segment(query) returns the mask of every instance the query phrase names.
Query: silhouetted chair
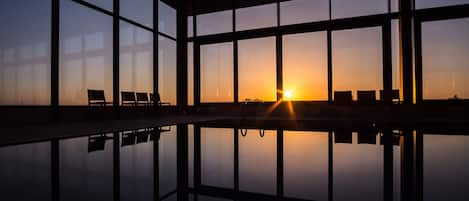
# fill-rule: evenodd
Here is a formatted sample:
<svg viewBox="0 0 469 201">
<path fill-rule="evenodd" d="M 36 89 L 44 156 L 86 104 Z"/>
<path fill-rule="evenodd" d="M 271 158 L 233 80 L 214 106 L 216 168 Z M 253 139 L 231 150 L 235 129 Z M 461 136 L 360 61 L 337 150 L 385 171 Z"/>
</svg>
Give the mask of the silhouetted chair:
<svg viewBox="0 0 469 201">
<path fill-rule="evenodd" d="M 108 137 L 104 134 L 100 134 L 102 135 L 92 135 L 88 136 L 88 152 L 100 151 L 105 149 L 105 144 L 106 140 L 111 139 L 112 139 L 112 137 Z"/>
<path fill-rule="evenodd" d="M 156 104 L 159 106 L 170 106 L 170 103 L 165 102 L 161 102 L 161 99 L 159 93 L 156 94 L 156 100 L 154 98 L 155 98 L 153 94 L 151 92 L 150 97 L 150 101 L 151 103 L 155 103 L 155 100 L 156 102 Z"/>
<path fill-rule="evenodd" d="M 392 138 L 392 142 L 393 146 L 400 146 L 400 135 L 395 133 L 393 133 Z M 380 134 L 380 145 L 384 145 L 384 136 L 381 136 Z"/>
<path fill-rule="evenodd" d="M 372 90 L 366 91 L 359 91 L 361 90 L 357 91 L 357 99 L 359 104 L 370 105 L 376 104 L 376 91 Z"/>
<path fill-rule="evenodd" d="M 136 144 L 136 136 L 134 132 L 135 131 L 130 131 L 132 132 L 122 133 L 122 141 L 121 146 L 127 146 Z"/>
<path fill-rule="evenodd" d="M 122 105 L 131 105 L 135 106 L 137 104 L 136 97 L 134 92 L 121 92 L 121 101 Z"/>
<path fill-rule="evenodd" d="M 392 89 L 390 96 L 393 103 L 400 103 L 400 91 L 395 89 L 393 91 Z M 380 90 L 380 100 L 384 102 L 385 96 L 384 90 Z"/>
<path fill-rule="evenodd" d="M 352 144 L 352 133 L 351 131 L 343 130 L 338 130 L 334 132 L 334 139 L 335 143 L 341 143 Z"/>
<path fill-rule="evenodd" d="M 352 95 L 352 91 L 335 91 L 334 94 L 334 103 L 340 105 L 348 105 L 352 103 L 353 101 Z"/>
<path fill-rule="evenodd" d="M 137 143 L 143 143 L 148 142 L 149 138 L 148 137 L 150 133 L 149 131 L 145 129 L 146 130 L 138 130 L 136 134 L 136 137 Z"/>
<path fill-rule="evenodd" d="M 96 90 L 88 89 L 88 105 L 91 106 L 105 106 L 109 104 L 113 104 L 110 102 L 106 102 L 105 93 L 104 95 L 104 90 Z"/>
<path fill-rule="evenodd" d="M 137 92 L 136 95 L 136 104 L 139 105 L 139 104 L 148 105 L 150 104 L 150 99 L 149 101 L 148 93 Z"/>
</svg>

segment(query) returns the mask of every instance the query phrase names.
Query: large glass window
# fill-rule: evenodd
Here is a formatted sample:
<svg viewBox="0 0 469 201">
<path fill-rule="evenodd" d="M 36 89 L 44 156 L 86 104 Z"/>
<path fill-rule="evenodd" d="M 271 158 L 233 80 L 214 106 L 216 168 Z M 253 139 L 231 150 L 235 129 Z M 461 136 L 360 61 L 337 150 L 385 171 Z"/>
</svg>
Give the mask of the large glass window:
<svg viewBox="0 0 469 201">
<path fill-rule="evenodd" d="M 194 105 L 194 68 L 193 49 L 194 47 L 192 42 L 188 43 L 188 105 Z"/>
<path fill-rule="evenodd" d="M 283 36 L 283 83 L 284 99 L 289 100 L 327 100 L 328 96 L 327 45 L 327 32 L 316 32 L 314 33 L 310 33 L 290 35 Z"/>
<path fill-rule="evenodd" d="M 112 87 L 113 77 L 113 71 L 112 61 L 113 57 L 112 50 L 112 17 L 98 12 L 75 3 L 76 2 L 61 0 L 60 50 L 59 81 L 59 100 L 61 105 L 87 105 L 87 89 L 105 90 L 106 101 L 111 102 L 113 93 Z"/>
<path fill-rule="evenodd" d="M 227 10 L 229 11 L 224 11 L 205 14 L 199 15 L 197 17 L 197 35 L 199 36 L 204 35 L 221 33 L 230 32 L 233 30 L 233 24 L 232 20 L 233 16 L 233 11 L 231 10 Z"/>
<path fill-rule="evenodd" d="M 280 12 L 281 18 L 280 16 L 281 25 L 295 24 L 300 23 L 311 22 L 315 21 L 328 20 L 329 18 L 329 0 L 294 0 L 290 1 L 285 1 L 280 3 Z"/>
<path fill-rule="evenodd" d="M 264 101 L 276 101 L 276 45 L 274 36 L 268 38 L 252 39 L 239 41 L 238 52 L 239 65 L 238 70 L 239 82 L 238 86 L 239 92 L 239 100 L 241 101 L 257 99 Z"/>
<path fill-rule="evenodd" d="M 177 31 L 176 24 L 176 11 L 175 9 L 160 1 L 157 2 L 159 2 L 158 6 L 159 24 L 158 23 L 159 29 L 158 27 L 159 32 L 160 32 L 164 33 L 173 37 L 176 37 L 176 29 Z"/>
<path fill-rule="evenodd" d="M 378 96 L 379 90 L 382 90 L 383 80 L 382 40 L 381 27 L 373 27 L 374 28 L 351 29 L 353 30 L 336 31 L 332 33 L 333 89 L 335 91 L 353 91 L 354 97 L 356 100 L 356 91 L 361 90 L 375 90 Z"/>
<path fill-rule="evenodd" d="M 113 9 L 113 0 L 83 0 L 85 1 L 92 4 L 110 11 L 114 10 Z"/>
<path fill-rule="evenodd" d="M 200 54 L 201 82 L 201 102 L 234 102 L 233 89 L 234 91 L 233 82 L 233 42 L 227 43 L 205 45 L 201 46 Z"/>
<path fill-rule="evenodd" d="M 348 0 L 332 0 L 332 18 L 346 18 L 351 17 L 371 15 L 375 14 L 388 13 L 388 0 L 352 0 L 354 1 Z"/>
<path fill-rule="evenodd" d="M 120 22 L 120 69 L 119 67 L 120 75 L 120 91 L 129 91 L 151 93 L 153 92 L 153 36 L 151 32 L 145 30 L 124 22 Z"/>
<path fill-rule="evenodd" d="M 265 5 L 257 6 L 238 9 L 236 11 L 236 30 L 238 31 L 252 29 L 263 28 L 268 27 L 272 27 L 277 25 L 277 4 L 267 4 Z"/>
<path fill-rule="evenodd" d="M 417 10 L 418 9 L 434 7 L 449 6 L 461 4 L 469 4 L 469 0 L 415 0 Z"/>
<path fill-rule="evenodd" d="M 46 105 L 50 104 L 50 22 L 51 5 L 49 0 L 38 0 L 34 1 L 24 0 L 16 1 L 0 1 L 0 17 L 3 27 L 0 31 L 0 105 Z"/>
<path fill-rule="evenodd" d="M 234 183 L 233 179 L 234 173 L 234 160 L 233 158 L 234 154 L 233 129 L 219 128 L 201 128 L 201 179 L 202 184 L 212 186 L 228 188 L 233 188 Z"/>
<path fill-rule="evenodd" d="M 177 87 L 176 78 L 176 42 L 163 36 L 158 36 L 159 44 L 159 60 L 158 87 L 159 93 L 161 97 L 161 101 L 170 103 L 175 106 L 176 102 L 176 85 Z"/>
<path fill-rule="evenodd" d="M 469 80 L 467 79 L 469 75 L 469 61 L 467 58 L 469 55 L 469 41 L 467 36 L 469 35 L 469 17 L 462 19 L 448 20 L 442 21 L 426 22 L 422 24 L 422 45 L 423 97 L 425 99 L 469 99 Z"/>
<path fill-rule="evenodd" d="M 153 0 L 120 0 L 120 15 L 124 17 L 126 17 L 146 26 L 151 27 L 153 27 Z"/>
</svg>

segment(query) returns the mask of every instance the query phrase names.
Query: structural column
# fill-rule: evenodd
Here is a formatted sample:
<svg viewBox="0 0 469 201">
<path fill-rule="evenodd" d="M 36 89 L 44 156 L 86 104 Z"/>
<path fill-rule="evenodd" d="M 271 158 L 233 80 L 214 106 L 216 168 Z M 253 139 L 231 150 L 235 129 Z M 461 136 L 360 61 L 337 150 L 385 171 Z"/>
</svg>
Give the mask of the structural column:
<svg viewBox="0 0 469 201">
<path fill-rule="evenodd" d="M 185 5 L 185 1 L 181 0 L 178 1 L 177 18 L 177 106 L 186 106 L 188 102 L 188 70 L 187 59 L 188 55 L 187 42 L 187 37 L 188 33 L 187 28 L 187 15 L 185 9 L 184 11 Z"/>
<path fill-rule="evenodd" d="M 406 104 L 412 104 L 414 95 L 413 57 L 412 22 L 412 16 L 413 0 L 399 0 L 399 8 L 400 12 L 399 23 L 400 45 L 401 71 L 401 83 L 403 103 Z"/>
<path fill-rule="evenodd" d="M 60 0 L 52 0 L 52 4 L 51 9 L 52 9 L 51 16 L 51 85 L 51 89 L 50 94 L 51 92 L 50 101 L 51 105 L 53 114 L 53 119 L 58 120 L 59 93 L 59 50 L 60 44 L 59 46 L 60 27 L 59 29 L 60 23 Z"/>
<path fill-rule="evenodd" d="M 113 107 L 118 116 L 119 104 L 119 90 L 120 92 L 119 80 L 120 76 L 119 71 L 120 45 L 120 24 L 119 19 L 120 11 L 119 13 L 120 7 L 120 1 L 118 0 L 114 0 L 113 3 Z"/>
</svg>

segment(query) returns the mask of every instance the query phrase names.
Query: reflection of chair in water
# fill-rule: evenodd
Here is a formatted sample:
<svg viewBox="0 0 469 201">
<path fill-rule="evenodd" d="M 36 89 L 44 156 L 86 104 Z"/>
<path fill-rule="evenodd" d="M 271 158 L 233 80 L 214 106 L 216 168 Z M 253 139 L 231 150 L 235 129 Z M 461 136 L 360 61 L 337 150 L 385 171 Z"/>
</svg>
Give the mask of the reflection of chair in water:
<svg viewBox="0 0 469 201">
<path fill-rule="evenodd" d="M 357 99 L 359 104 L 370 105 L 376 104 L 376 91 L 372 90 L 367 91 L 363 91 L 359 90 L 358 92 L 357 90 Z"/>
<path fill-rule="evenodd" d="M 358 144 L 376 144 L 376 139 L 377 131 L 375 130 L 370 129 L 368 130 L 362 130 L 358 132 Z"/>
<path fill-rule="evenodd" d="M 400 146 L 400 133 L 394 133 L 393 131 L 392 136 L 393 134 L 392 138 L 392 142 L 393 146 Z M 384 145 L 384 135 L 386 134 L 382 134 L 381 136 L 380 134 L 380 145 Z"/>
<path fill-rule="evenodd" d="M 393 103 L 400 103 L 400 94 L 399 90 L 392 90 L 390 96 Z M 384 102 L 385 96 L 384 90 L 380 90 L 380 100 Z"/>
<path fill-rule="evenodd" d="M 100 134 L 98 135 L 92 135 L 88 136 L 88 152 L 101 151 L 105 149 L 105 144 L 106 140 L 111 139 L 113 138 L 111 137 L 106 136 L 106 134 Z"/>
<path fill-rule="evenodd" d="M 88 105 L 91 106 L 105 106 L 113 103 L 110 102 L 106 102 L 105 93 L 104 95 L 104 90 L 96 90 L 88 89 Z"/>
<path fill-rule="evenodd" d="M 137 143 L 143 143 L 148 142 L 149 138 L 147 137 L 150 135 L 150 131 L 148 129 L 145 129 L 141 130 L 137 130 L 136 133 L 136 139 Z"/>
<path fill-rule="evenodd" d="M 338 130 L 334 132 L 334 139 L 335 143 L 341 143 L 352 144 L 352 131 L 342 130 Z"/>
<path fill-rule="evenodd" d="M 334 94 L 334 103 L 340 105 L 348 105 L 352 103 L 353 102 L 352 91 L 335 91 Z"/>
<path fill-rule="evenodd" d="M 136 138 L 135 131 L 125 131 L 121 133 L 121 146 L 127 146 L 136 144 Z"/>
<path fill-rule="evenodd" d="M 148 140 L 152 141 L 156 141 L 155 140 L 159 141 L 161 134 L 165 132 L 171 132 L 171 126 L 166 126 L 168 127 L 164 127 L 150 128 L 148 129 L 150 134 L 150 139 Z"/>
</svg>

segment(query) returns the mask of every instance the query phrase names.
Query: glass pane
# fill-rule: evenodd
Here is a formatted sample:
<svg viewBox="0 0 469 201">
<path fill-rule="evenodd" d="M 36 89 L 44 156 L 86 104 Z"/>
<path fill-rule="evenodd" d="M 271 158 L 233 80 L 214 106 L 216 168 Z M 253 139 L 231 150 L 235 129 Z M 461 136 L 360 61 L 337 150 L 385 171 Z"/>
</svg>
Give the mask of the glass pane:
<svg viewBox="0 0 469 201">
<path fill-rule="evenodd" d="M 194 105 L 194 68 L 193 49 L 194 47 L 192 42 L 189 42 L 188 45 L 188 105 Z"/>
<path fill-rule="evenodd" d="M 242 101 L 258 99 L 264 101 L 276 101 L 276 45 L 274 36 L 267 38 L 243 40 L 239 41 L 238 50 L 239 66 L 238 70 L 239 76 L 239 100 Z"/>
<path fill-rule="evenodd" d="M 284 192 L 286 197 L 300 198 L 302 199 L 309 200 L 328 201 L 328 196 L 328 136 L 328 132 L 312 132 L 290 131 L 284 131 L 284 138 Z"/>
<path fill-rule="evenodd" d="M 466 154 L 469 152 L 469 148 L 467 145 L 469 142 L 469 138 L 468 133 L 456 133 L 456 135 L 438 134 L 427 134 L 423 136 L 423 181 L 423 200 L 443 200 L 464 201 L 469 197 L 469 193 L 467 190 L 467 186 L 469 186 L 469 180 L 466 179 L 469 177 L 469 159 Z"/>
<path fill-rule="evenodd" d="M 87 89 L 104 90 L 105 96 L 107 102 L 112 102 L 113 63 L 112 22 L 112 17 L 111 17 L 70 1 L 61 1 L 60 50 L 59 81 L 59 100 L 61 105 L 87 105 Z"/>
<path fill-rule="evenodd" d="M 267 194 L 275 194 L 276 192 L 276 150 L 276 131 L 252 130 L 240 130 L 240 132 L 246 133 L 239 136 L 239 187 L 241 191 L 253 192 Z"/>
<path fill-rule="evenodd" d="M 124 17 L 125 17 L 151 28 L 152 26 L 153 28 L 153 0 L 120 0 L 120 15 Z"/>
<path fill-rule="evenodd" d="M 469 4 L 469 0 L 415 0 L 416 8 L 418 9 L 436 7 L 448 6 L 464 4 Z"/>
<path fill-rule="evenodd" d="M 120 91 L 129 91 L 136 92 L 153 93 L 153 37 L 151 32 L 145 30 L 124 22 L 120 22 L 120 27 L 120 79 Z"/>
<path fill-rule="evenodd" d="M 41 143 L 37 143 L 22 145 L 0 147 L 0 192 L 2 196 L 2 200 L 28 201 L 31 200 L 51 200 L 51 142 L 42 142 Z"/>
<path fill-rule="evenodd" d="M 164 33 L 173 37 L 176 37 L 176 32 L 177 28 L 176 23 L 176 11 L 175 9 L 160 1 L 157 2 L 159 2 L 158 6 L 159 10 L 158 9 L 159 21 L 158 28 L 160 32 Z"/>
<path fill-rule="evenodd" d="M 171 126 L 169 131 L 161 132 L 159 142 L 159 179 L 159 187 L 160 195 L 164 195 L 176 190 L 177 186 L 177 136 L 176 138 L 177 130 L 177 126 Z"/>
<path fill-rule="evenodd" d="M 234 184 L 233 178 L 234 174 L 234 130 L 229 128 L 228 129 L 222 128 L 201 128 L 201 181 L 203 185 L 216 186 L 214 187 L 233 188 Z"/>
<path fill-rule="evenodd" d="M 187 26 L 188 30 L 188 37 L 192 37 L 194 36 L 193 23 L 193 16 L 189 16 L 188 19 L 188 28 Z"/>
<path fill-rule="evenodd" d="M 423 97 L 425 99 L 469 99 L 469 79 L 467 79 L 469 75 L 469 60 L 467 59 L 469 55 L 469 41 L 467 36 L 469 35 L 469 17 L 463 19 L 459 19 L 442 21 L 426 22 L 422 24 L 422 43 Z"/>
<path fill-rule="evenodd" d="M 333 190 L 334 188 L 333 196 L 334 200 L 338 201 L 353 200 L 374 201 L 383 200 L 383 156 L 384 146 L 382 146 L 378 143 L 376 134 L 367 132 L 363 133 L 342 132 L 334 134 L 333 155 Z M 357 185 L 356 181 L 360 181 L 360 185 Z"/>
<path fill-rule="evenodd" d="M 268 27 L 272 27 L 277 25 L 277 4 L 269 4 L 265 5 L 252 7 L 242 8 L 236 10 L 236 30 L 238 31 L 252 29 L 263 28 Z"/>
<path fill-rule="evenodd" d="M 161 101 L 171 103 L 172 106 L 176 104 L 176 61 L 176 42 L 162 36 L 158 36 L 159 44 L 159 76 L 158 80 L 159 86 L 159 93 L 161 97 Z"/>
<path fill-rule="evenodd" d="M 0 17 L 3 27 L 0 31 L 0 105 L 50 105 L 50 33 L 51 5 L 49 0 L 38 0 L 34 1 L 26 0 L 19 0 L 15 1 L 0 1 Z"/>
<path fill-rule="evenodd" d="M 392 86 L 394 90 L 400 90 L 401 88 L 400 83 L 401 85 L 400 66 L 400 46 L 399 21 L 397 20 L 392 20 L 391 23 L 391 28 L 392 56 Z"/>
<path fill-rule="evenodd" d="M 309 22 L 327 20 L 329 19 L 329 0 L 294 0 L 290 1 L 280 2 L 280 15 L 281 25 L 295 24 Z"/>
<path fill-rule="evenodd" d="M 314 33 L 310 33 L 290 35 L 285 35 L 283 38 L 283 82 L 284 100 L 328 100 L 328 81 L 327 46 L 327 32 L 316 32 Z"/>
<path fill-rule="evenodd" d="M 197 35 L 199 36 L 204 35 L 215 34 L 219 33 L 232 32 L 233 30 L 233 20 L 232 22 L 233 11 L 231 10 L 227 10 L 229 11 L 225 11 L 205 14 L 199 15 L 197 17 Z"/>
<path fill-rule="evenodd" d="M 89 137 L 82 137 L 73 139 L 61 140 L 59 145 L 60 155 L 59 161 L 60 195 L 60 200 L 113 200 L 113 140 L 104 140 L 102 146 L 102 150 L 96 151 L 90 151 Z"/>
<path fill-rule="evenodd" d="M 348 0 L 332 0 L 332 18 L 346 18 L 351 17 L 371 15 L 375 14 L 388 13 L 388 0 L 352 0 L 354 1 Z"/>
<path fill-rule="evenodd" d="M 153 186 L 153 159 L 153 142 L 150 141 L 150 137 L 148 132 L 144 130 L 140 130 L 136 131 L 131 131 L 131 133 L 120 133 L 121 138 L 127 136 L 135 136 L 137 143 L 129 146 L 121 146 L 120 151 L 120 200 L 125 201 L 136 201 L 153 200 L 154 189 Z"/>
<path fill-rule="evenodd" d="M 201 102 L 234 102 L 233 92 L 234 88 L 233 73 L 233 43 L 225 43 L 201 46 L 200 52 L 201 84 Z"/>
<path fill-rule="evenodd" d="M 103 8 L 110 11 L 113 11 L 113 0 L 83 0 L 97 6 L 101 8 Z"/>
<path fill-rule="evenodd" d="M 372 27 L 374 28 L 354 29 L 352 30 L 336 31 L 332 33 L 333 84 L 333 91 L 352 91 L 354 99 L 356 99 L 356 91 L 361 90 L 375 90 L 378 98 L 379 89 L 380 91 L 383 85 L 382 44 L 382 36 L 380 27 Z"/>
</svg>

